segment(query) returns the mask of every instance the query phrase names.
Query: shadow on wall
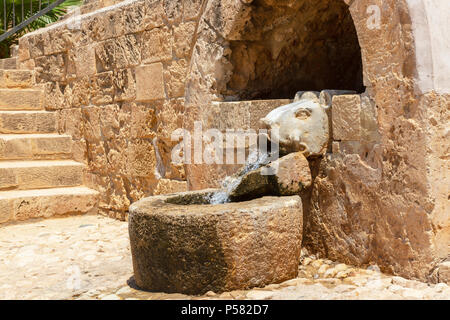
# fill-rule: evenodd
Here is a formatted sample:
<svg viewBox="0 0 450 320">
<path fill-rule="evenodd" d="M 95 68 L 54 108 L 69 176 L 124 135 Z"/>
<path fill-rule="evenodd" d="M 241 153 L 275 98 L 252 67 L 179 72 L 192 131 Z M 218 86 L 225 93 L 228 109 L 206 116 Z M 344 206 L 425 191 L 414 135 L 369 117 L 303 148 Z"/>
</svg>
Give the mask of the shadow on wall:
<svg viewBox="0 0 450 320">
<path fill-rule="evenodd" d="M 245 24 L 239 32 L 235 34 L 230 42 L 231 54 L 230 59 L 233 66 L 233 74 L 223 95 L 229 100 L 273 99 L 292 98 L 298 90 L 309 90 L 318 91 L 325 89 L 353 90 L 361 93 L 365 91 L 363 83 L 361 51 L 355 27 L 347 5 L 343 1 L 325 0 L 278 1 L 266 0 L 257 0 L 252 3 L 252 8 Z"/>
</svg>

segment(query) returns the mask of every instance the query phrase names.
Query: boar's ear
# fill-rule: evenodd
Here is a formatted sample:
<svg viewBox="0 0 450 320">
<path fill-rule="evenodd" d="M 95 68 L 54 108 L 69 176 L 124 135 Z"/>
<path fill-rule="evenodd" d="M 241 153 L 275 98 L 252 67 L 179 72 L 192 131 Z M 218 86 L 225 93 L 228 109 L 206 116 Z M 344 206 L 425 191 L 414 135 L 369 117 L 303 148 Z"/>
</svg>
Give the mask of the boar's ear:
<svg viewBox="0 0 450 320">
<path fill-rule="evenodd" d="M 320 98 L 319 96 L 320 104 L 321 106 L 326 109 L 330 108 L 332 104 L 332 100 L 333 96 L 337 95 L 356 94 L 356 91 L 344 90 L 324 90 L 320 92 Z"/>
<path fill-rule="evenodd" d="M 314 99 L 314 97 L 318 98 L 319 96 L 319 92 L 315 91 L 298 91 L 295 96 L 294 101 L 295 102 L 297 102 L 304 99 Z"/>
</svg>

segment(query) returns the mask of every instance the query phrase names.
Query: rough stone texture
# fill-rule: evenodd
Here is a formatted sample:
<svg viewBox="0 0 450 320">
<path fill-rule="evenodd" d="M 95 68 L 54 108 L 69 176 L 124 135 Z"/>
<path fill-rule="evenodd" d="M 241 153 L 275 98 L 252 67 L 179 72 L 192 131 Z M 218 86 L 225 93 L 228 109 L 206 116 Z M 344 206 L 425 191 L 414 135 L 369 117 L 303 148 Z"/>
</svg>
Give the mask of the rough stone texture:
<svg viewBox="0 0 450 320">
<path fill-rule="evenodd" d="M 209 17 L 216 30 L 224 35 L 229 40 L 230 53 L 227 55 L 233 68 L 231 78 L 222 94 L 254 99 L 267 98 L 282 98 L 293 95 L 299 90 L 350 89 L 363 90 L 361 55 L 354 26 L 344 1 L 263 1 L 247 2 L 241 12 L 235 13 L 235 21 L 228 21 L 233 13 L 225 11 L 222 20 Z M 221 29 L 221 23 L 227 23 L 230 27 Z M 236 2 L 228 1 L 234 4 L 235 8 L 239 6 Z M 320 27 L 316 22 L 320 19 Z"/>
<path fill-rule="evenodd" d="M 34 83 L 34 76 L 32 72 L 28 70 L 0 70 L 0 88 L 19 88 L 17 87 L 26 88 L 30 88 Z"/>
<path fill-rule="evenodd" d="M 449 261 L 439 264 L 439 282 L 450 284 L 450 261 Z"/>
<path fill-rule="evenodd" d="M 0 133 L 51 133 L 56 132 L 56 118 L 54 113 L 42 111 L 0 111 Z"/>
<path fill-rule="evenodd" d="M 37 159 L 65 159 L 71 157 L 71 146 L 72 142 L 69 135 L 45 134 L 0 134 L 0 160 L 11 160 L 22 159 L 26 160 Z"/>
<path fill-rule="evenodd" d="M 83 187 L 71 187 L 69 188 L 56 188 L 32 190 L 4 191 L 0 192 L 0 207 L 2 208 L 0 214 L 0 223 L 13 220 L 18 221 L 27 220 L 33 218 L 46 218 L 54 216 L 58 216 L 72 214 L 82 214 L 90 212 L 91 210 L 95 211 L 98 200 L 98 192 L 94 190 Z"/>
<path fill-rule="evenodd" d="M 170 194 L 173 193 L 184 192 L 188 191 L 187 188 L 187 182 L 185 181 L 181 181 L 165 179 L 160 179 L 154 191 L 154 195 Z"/>
<path fill-rule="evenodd" d="M 310 187 L 312 182 L 311 174 L 308 161 L 300 151 L 296 153 L 292 153 L 277 160 L 268 165 L 270 168 L 274 169 L 276 173 L 273 177 L 278 190 L 278 193 L 283 196 L 298 194 L 300 192 L 304 189 Z"/>
<path fill-rule="evenodd" d="M 255 132 L 261 127 L 260 119 L 276 108 L 289 103 L 293 100 L 287 99 L 281 99 L 279 100 L 260 100 L 246 101 L 224 102 L 213 102 L 209 108 L 208 112 L 202 113 L 195 107 L 190 107 L 186 109 L 185 120 L 182 125 L 192 132 L 192 121 L 201 121 L 203 132 L 211 128 L 217 129 L 225 135 L 228 130 L 239 130 L 243 131 L 252 130 Z M 243 163 L 237 163 L 237 159 L 233 159 L 235 164 L 230 164 L 224 158 L 224 164 L 218 165 L 210 165 L 194 164 L 185 166 L 190 190 L 197 190 L 212 187 L 218 187 L 220 183 L 226 176 L 233 175 L 242 167 Z M 237 152 L 242 152 L 242 150 L 226 148 L 226 140 L 224 143 L 224 155 L 228 152 L 237 155 Z"/>
<path fill-rule="evenodd" d="M 361 138 L 360 127 L 361 129 L 361 121 L 360 117 L 361 101 L 359 95 L 343 95 L 333 97 L 332 106 L 332 117 L 333 139 L 343 141 L 359 141 Z"/>
<path fill-rule="evenodd" d="M 129 228 L 135 280 L 139 287 L 152 291 L 175 292 L 189 294 L 201 294 L 211 290 L 218 292 L 262 286 L 272 283 L 277 283 L 296 277 L 300 255 L 302 220 L 302 206 L 299 196 L 281 198 L 267 197 L 243 203 L 233 203 L 221 205 L 201 204 L 207 201 L 203 198 L 212 191 L 182 193 L 170 196 L 157 196 L 144 199 L 130 206 Z"/>
<path fill-rule="evenodd" d="M 0 110 L 42 110 L 42 91 L 37 89 L 0 89 Z"/>
<path fill-rule="evenodd" d="M 4 161 L 0 162 L 0 190 L 25 189 L 34 189 L 60 187 L 71 186 L 78 186 L 82 184 L 82 174 L 83 164 L 68 160 L 64 161 Z"/>
<path fill-rule="evenodd" d="M 20 68 L 35 70 L 37 83 L 45 88 L 45 109 L 58 112 L 58 132 L 70 134 L 73 140 L 73 152 L 75 160 L 86 163 L 89 169 L 85 177 L 88 184 L 101 192 L 100 212 L 124 219 L 130 202 L 153 194 L 159 179 L 186 180 L 184 167 L 171 164 L 171 150 L 174 145 L 170 138 L 172 131 L 182 126 L 185 81 L 200 13 L 201 1 L 108 1 L 86 2 L 79 12 L 73 11 L 61 21 L 50 26 L 28 34 L 20 39 L 18 57 Z M 0 90 L 0 109 L 2 99 Z"/>
<path fill-rule="evenodd" d="M 301 191 L 311 186 L 311 174 L 308 161 L 301 152 L 289 154 L 274 161 L 267 165 L 255 170 L 253 170 L 243 175 L 236 187 L 230 192 L 229 197 L 232 201 L 242 201 L 269 195 L 286 196 L 299 195 Z M 235 179 L 238 179 L 239 172 L 235 174 Z"/>
<path fill-rule="evenodd" d="M 163 76 L 163 66 L 160 62 L 152 65 L 139 67 L 136 70 L 136 101 L 155 100 L 165 99 L 164 85 Z"/>
<path fill-rule="evenodd" d="M 17 58 L 13 57 L 11 58 L 0 59 L 0 68 L 3 69 L 12 70 L 17 69 Z"/>
<path fill-rule="evenodd" d="M 132 268 L 127 227 L 127 223 L 96 215 L 83 215 L 42 220 L 32 220 L 25 223 L 6 224 L 2 226 L 2 231 L 0 235 L 0 299 L 33 300 L 74 299 L 81 294 L 100 294 L 106 290 L 112 290 L 125 284 L 132 274 Z"/>
<path fill-rule="evenodd" d="M 248 172 L 244 175 L 239 183 L 232 191 L 229 195 L 229 198 L 233 201 L 244 201 L 250 199 L 261 197 L 265 195 L 275 194 L 274 186 L 272 186 L 270 177 L 262 174 L 262 168 Z"/>
</svg>

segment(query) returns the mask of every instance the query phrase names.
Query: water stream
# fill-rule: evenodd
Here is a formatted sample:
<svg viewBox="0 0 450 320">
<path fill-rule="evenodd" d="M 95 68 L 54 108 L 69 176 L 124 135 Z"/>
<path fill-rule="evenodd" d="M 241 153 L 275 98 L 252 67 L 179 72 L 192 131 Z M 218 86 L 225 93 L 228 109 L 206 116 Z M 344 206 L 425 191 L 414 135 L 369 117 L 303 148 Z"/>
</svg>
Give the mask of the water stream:
<svg viewBox="0 0 450 320">
<path fill-rule="evenodd" d="M 259 150 L 255 150 L 249 154 L 248 158 L 243 168 L 239 172 L 234 175 L 226 177 L 223 181 L 221 190 L 218 191 L 210 196 L 208 200 L 210 204 L 222 204 L 230 202 L 230 195 L 239 185 L 244 175 L 249 172 L 257 169 L 269 163 L 270 157 L 268 153 L 263 152 Z"/>
</svg>

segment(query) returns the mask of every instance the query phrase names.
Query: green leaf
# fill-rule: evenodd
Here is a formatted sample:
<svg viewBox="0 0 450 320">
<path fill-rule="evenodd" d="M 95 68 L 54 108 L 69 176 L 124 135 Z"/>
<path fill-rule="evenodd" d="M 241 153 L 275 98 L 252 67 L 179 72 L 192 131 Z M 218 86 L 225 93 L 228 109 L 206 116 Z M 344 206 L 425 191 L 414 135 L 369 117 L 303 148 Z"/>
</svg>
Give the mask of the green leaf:
<svg viewBox="0 0 450 320">
<path fill-rule="evenodd" d="M 2 34 L 14 26 L 31 17 L 41 9 L 56 1 L 57 0 L 41 0 L 41 7 L 38 0 L 0 0 L 0 34 Z M 23 29 L 12 35 L 8 38 L 0 42 L 0 58 L 4 58 L 9 56 L 9 49 L 11 45 L 16 44 L 19 38 L 26 33 L 34 31 L 57 21 L 68 12 L 69 7 L 79 6 L 82 4 L 82 0 L 67 0 L 43 16 L 35 20 Z M 22 11 L 23 13 L 23 20 L 22 17 Z"/>
</svg>

